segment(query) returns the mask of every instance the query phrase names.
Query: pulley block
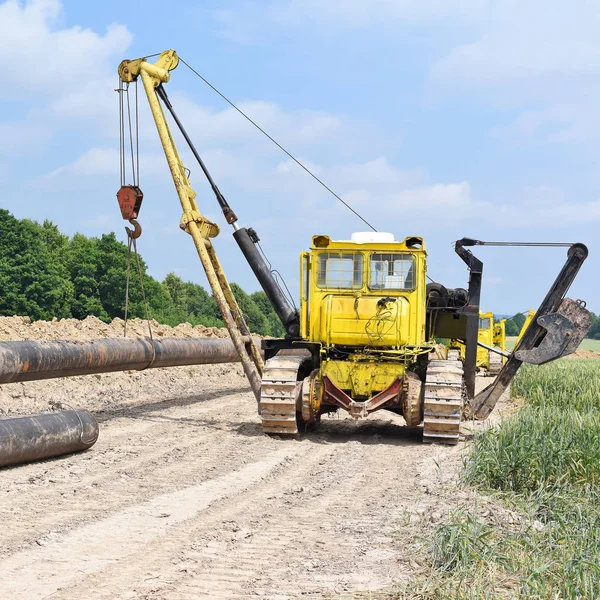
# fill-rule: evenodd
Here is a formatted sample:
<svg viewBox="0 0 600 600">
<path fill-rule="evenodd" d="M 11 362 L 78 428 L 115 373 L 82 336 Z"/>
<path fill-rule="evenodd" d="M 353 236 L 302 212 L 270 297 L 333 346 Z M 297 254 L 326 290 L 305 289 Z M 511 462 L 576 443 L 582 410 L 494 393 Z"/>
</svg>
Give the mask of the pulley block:
<svg viewBox="0 0 600 600">
<path fill-rule="evenodd" d="M 130 221 L 132 219 L 137 219 L 140 210 L 143 198 L 143 194 L 140 188 L 134 185 L 127 185 L 121 187 L 117 193 L 117 198 L 123 219 Z"/>
</svg>

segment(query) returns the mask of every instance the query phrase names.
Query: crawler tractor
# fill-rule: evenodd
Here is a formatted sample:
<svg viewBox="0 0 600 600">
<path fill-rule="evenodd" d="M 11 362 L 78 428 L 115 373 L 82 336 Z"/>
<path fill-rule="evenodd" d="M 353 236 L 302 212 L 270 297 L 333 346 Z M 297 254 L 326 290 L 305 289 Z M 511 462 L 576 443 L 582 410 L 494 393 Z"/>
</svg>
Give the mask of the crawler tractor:
<svg viewBox="0 0 600 600">
<path fill-rule="evenodd" d="M 321 415 L 340 410 L 359 420 L 380 409 L 401 414 L 409 427 L 423 426 L 423 441 L 456 444 L 463 414 L 486 418 L 523 361 L 539 365 L 574 351 L 590 326 L 592 318 L 582 303 L 563 298 L 588 253 L 584 244 L 569 244 L 567 260 L 527 330 L 491 385 L 475 397 L 475 378 L 478 346 L 479 306 L 483 264 L 468 248 L 480 245 L 507 245 L 464 238 L 454 244 L 469 273 L 468 288 L 450 289 L 439 283 L 426 283 L 427 255 L 424 239 L 414 235 L 397 241 L 391 233 L 353 233 L 348 240 L 332 240 L 328 235 L 314 235 L 310 251 L 300 254 L 300 309 L 294 308 L 278 284 L 259 247 L 259 237 L 252 228 L 239 227 L 237 217 L 214 182 L 170 102 L 164 87 L 180 60 L 173 50 L 163 52 L 153 64 L 144 58 L 123 61 L 120 66 L 121 132 L 138 121 L 129 115 L 129 86 L 141 79 L 184 213 L 179 226 L 192 237 L 212 290 L 255 395 L 264 433 L 292 437 L 318 425 Z M 173 140 L 163 109 L 167 109 L 206 176 L 235 239 L 285 328 L 286 338 L 262 340 L 264 360 L 254 343 L 220 264 L 212 240 L 219 234 L 219 226 L 201 214 L 188 175 Z M 138 215 L 143 198 L 133 166 L 133 184 L 126 186 L 122 172 L 122 186 L 117 195 L 123 217 L 135 225 L 129 236 L 139 235 Z M 463 357 L 456 351 L 445 357 L 436 351 L 435 338 L 461 339 L 465 349 Z M 128 139 L 137 138 L 123 134 L 123 152 Z M 123 155 L 123 171 L 129 162 Z"/>
</svg>

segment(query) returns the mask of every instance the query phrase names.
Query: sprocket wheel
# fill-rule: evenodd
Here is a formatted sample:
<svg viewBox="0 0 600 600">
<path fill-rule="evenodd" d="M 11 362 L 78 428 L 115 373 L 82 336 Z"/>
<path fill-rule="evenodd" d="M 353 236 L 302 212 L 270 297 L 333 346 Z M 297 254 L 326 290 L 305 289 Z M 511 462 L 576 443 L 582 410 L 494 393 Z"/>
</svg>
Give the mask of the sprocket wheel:
<svg viewBox="0 0 600 600">
<path fill-rule="evenodd" d="M 404 380 L 402 400 L 402 413 L 408 427 L 416 427 L 423 421 L 423 383 L 416 373 L 411 372 L 407 372 Z"/>
<path fill-rule="evenodd" d="M 302 381 L 301 402 L 301 414 L 302 424 L 305 430 L 316 428 L 320 422 L 320 409 L 322 397 L 322 385 L 318 379 L 319 369 L 315 369 Z"/>
</svg>

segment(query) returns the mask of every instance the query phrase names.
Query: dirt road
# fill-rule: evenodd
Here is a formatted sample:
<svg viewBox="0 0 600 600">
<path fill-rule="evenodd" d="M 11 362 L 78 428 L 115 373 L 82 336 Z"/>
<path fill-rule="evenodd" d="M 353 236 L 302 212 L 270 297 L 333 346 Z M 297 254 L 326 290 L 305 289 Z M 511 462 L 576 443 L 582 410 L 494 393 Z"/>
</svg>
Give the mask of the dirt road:
<svg viewBox="0 0 600 600">
<path fill-rule="evenodd" d="M 389 589 L 395 581 L 405 581 L 423 568 L 416 562 L 415 537 L 425 535 L 457 502 L 453 488 L 463 447 L 422 446 L 419 430 L 404 428 L 402 419 L 387 413 L 360 423 L 341 418 L 325 419 L 319 432 L 300 440 L 269 439 L 261 434 L 253 398 L 239 367 L 232 365 L 175 369 L 7 385 L 0 390 L 0 406 L 13 406 L 13 412 L 28 412 L 62 404 L 93 409 L 102 429 L 97 445 L 83 454 L 0 470 L 0 566 L 2 599 L 146 598 L 150 599 L 343 597 L 352 592 Z M 462 491 L 460 501 L 468 501 L 468 492 Z"/>
</svg>

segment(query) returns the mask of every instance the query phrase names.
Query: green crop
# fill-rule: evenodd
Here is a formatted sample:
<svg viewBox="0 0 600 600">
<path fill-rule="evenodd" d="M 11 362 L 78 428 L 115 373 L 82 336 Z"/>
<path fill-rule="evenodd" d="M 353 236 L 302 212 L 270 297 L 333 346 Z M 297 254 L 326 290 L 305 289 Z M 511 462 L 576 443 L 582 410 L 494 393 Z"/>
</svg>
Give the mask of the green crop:
<svg viewBox="0 0 600 600">
<path fill-rule="evenodd" d="M 496 598 L 573 599 L 600 598 L 600 360 L 566 359 L 541 367 L 523 366 L 513 384 L 512 394 L 525 402 L 519 412 L 477 435 L 464 463 L 463 482 L 495 497 L 500 510 L 514 517 L 478 517 L 476 509 L 455 512 L 448 521 L 438 527 L 429 545 L 432 563 L 432 575 L 411 592 L 416 598 Z"/>
</svg>

